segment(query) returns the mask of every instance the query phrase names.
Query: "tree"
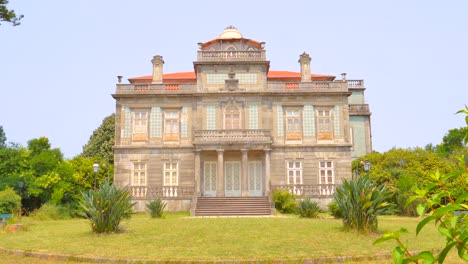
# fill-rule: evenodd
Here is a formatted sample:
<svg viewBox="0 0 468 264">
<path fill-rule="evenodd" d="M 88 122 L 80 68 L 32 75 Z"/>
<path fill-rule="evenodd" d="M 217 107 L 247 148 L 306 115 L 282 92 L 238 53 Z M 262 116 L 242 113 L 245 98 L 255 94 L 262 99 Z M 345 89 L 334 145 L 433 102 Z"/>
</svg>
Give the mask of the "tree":
<svg viewBox="0 0 468 264">
<path fill-rule="evenodd" d="M 436 147 L 436 151 L 441 155 L 445 157 L 447 157 L 457 151 L 461 150 L 466 147 L 466 144 L 464 143 L 465 135 L 468 134 L 468 127 L 461 127 L 463 128 L 453 129 L 449 130 L 447 134 L 443 137 L 443 140 L 441 144 L 440 144 Z"/>
<path fill-rule="evenodd" d="M 8 0 L 0 0 L 0 22 L 2 21 L 12 23 L 13 27 L 14 26 L 20 25 L 20 20 L 25 16 L 21 15 L 17 16 L 14 10 L 10 10 L 5 6 L 8 4 Z M 1 22 L 0 24 L 1 26 Z"/>
<path fill-rule="evenodd" d="M 6 141 L 7 139 L 4 131 L 2 126 L 0 126 L 0 148 L 6 148 Z"/>
<path fill-rule="evenodd" d="M 89 140 L 87 144 L 83 146 L 83 152 L 80 154 L 84 157 L 92 158 L 97 157 L 104 159 L 110 163 L 113 164 L 114 155 L 113 150 L 115 135 L 115 114 L 111 114 L 105 118 L 100 126 L 94 131 Z"/>
</svg>

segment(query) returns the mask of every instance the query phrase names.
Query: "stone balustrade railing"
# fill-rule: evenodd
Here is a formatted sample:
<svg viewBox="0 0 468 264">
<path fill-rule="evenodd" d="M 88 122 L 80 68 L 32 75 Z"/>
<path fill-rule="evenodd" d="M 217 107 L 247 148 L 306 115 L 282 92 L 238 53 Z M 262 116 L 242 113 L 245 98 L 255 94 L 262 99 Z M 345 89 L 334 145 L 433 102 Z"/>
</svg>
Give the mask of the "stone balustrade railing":
<svg viewBox="0 0 468 264">
<path fill-rule="evenodd" d="M 272 92 L 287 92 L 291 93 L 298 92 L 308 92 L 312 91 L 317 92 L 344 92 L 348 90 L 346 82 L 341 82 L 315 81 L 313 82 L 269 82 L 267 85 L 267 91 Z"/>
<path fill-rule="evenodd" d="M 198 51 L 198 61 L 265 61 L 266 59 L 265 51 Z"/>
<path fill-rule="evenodd" d="M 348 86 L 348 87 L 352 89 L 353 88 L 364 88 L 364 80 L 347 80 Z"/>
<path fill-rule="evenodd" d="M 177 94 L 178 93 L 192 93 L 196 92 L 196 84 L 134 84 L 136 85 L 130 84 L 117 84 L 116 94 L 165 94 L 169 92 Z"/>
<path fill-rule="evenodd" d="M 349 111 L 350 115 L 355 115 L 370 114 L 369 105 L 367 104 L 350 104 L 349 107 Z"/>
<path fill-rule="evenodd" d="M 213 143 L 267 143 L 267 144 L 272 142 L 271 134 L 270 130 L 264 129 L 234 129 L 230 130 L 194 130 L 194 144 Z"/>
<path fill-rule="evenodd" d="M 194 193 L 194 186 L 129 186 L 130 193 L 134 199 L 153 199 L 158 197 L 161 198 L 168 198 L 166 199 L 175 198 L 191 198 Z"/>
<path fill-rule="evenodd" d="M 325 198 L 332 197 L 335 191 L 337 184 L 317 184 L 313 185 L 295 184 L 290 184 L 288 185 L 272 185 L 272 191 L 279 189 L 282 190 L 287 190 L 291 193 L 299 196 L 306 197 L 312 197 L 314 198 L 323 197 Z"/>
</svg>

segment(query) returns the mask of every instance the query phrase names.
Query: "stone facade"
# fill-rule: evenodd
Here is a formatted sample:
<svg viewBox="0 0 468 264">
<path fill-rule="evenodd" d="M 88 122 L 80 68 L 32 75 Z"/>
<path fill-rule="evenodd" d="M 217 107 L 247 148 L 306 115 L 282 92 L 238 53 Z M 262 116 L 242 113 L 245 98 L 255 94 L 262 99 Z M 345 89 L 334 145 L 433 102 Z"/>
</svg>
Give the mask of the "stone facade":
<svg viewBox="0 0 468 264">
<path fill-rule="evenodd" d="M 121 186 L 130 186 L 134 200 L 138 201 L 137 209 L 142 210 L 146 201 L 159 197 L 167 201 L 169 211 L 189 210 L 200 196 L 267 196 L 275 189 L 287 189 L 297 194 L 317 198 L 330 198 L 334 191 L 335 185 L 351 176 L 351 159 L 371 152 L 370 108 L 364 101 L 364 80 L 346 80 L 345 73 L 340 80 L 335 80 L 335 76 L 311 73 L 311 57 L 304 52 L 299 58 L 300 72 L 270 71 L 263 43 L 244 38 L 235 27 L 228 27 L 218 38 L 199 44 L 198 59 L 193 63 L 194 72 L 163 74 L 163 56 L 153 56 L 153 75 L 129 78 L 130 85 L 118 83 L 115 95 L 116 104 L 115 183 Z"/>
</svg>

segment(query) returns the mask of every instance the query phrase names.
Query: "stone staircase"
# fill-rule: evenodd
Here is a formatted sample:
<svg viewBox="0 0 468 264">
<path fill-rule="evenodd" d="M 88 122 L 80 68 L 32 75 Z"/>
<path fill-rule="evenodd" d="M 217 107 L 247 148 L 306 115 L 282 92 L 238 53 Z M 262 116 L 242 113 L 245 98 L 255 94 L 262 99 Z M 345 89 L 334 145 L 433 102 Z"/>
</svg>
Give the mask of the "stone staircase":
<svg viewBox="0 0 468 264">
<path fill-rule="evenodd" d="M 270 206 L 269 198 L 266 196 L 261 196 L 257 197 L 198 197 L 196 206 L 195 211 L 195 216 L 246 216 L 267 215 L 271 215 L 272 213 Z"/>
</svg>

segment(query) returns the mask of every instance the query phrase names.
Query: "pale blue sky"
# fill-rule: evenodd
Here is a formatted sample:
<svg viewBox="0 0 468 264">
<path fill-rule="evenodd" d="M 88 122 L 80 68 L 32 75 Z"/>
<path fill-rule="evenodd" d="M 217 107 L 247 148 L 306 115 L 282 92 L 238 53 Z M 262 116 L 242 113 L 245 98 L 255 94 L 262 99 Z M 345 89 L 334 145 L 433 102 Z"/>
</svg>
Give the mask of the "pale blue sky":
<svg viewBox="0 0 468 264">
<path fill-rule="evenodd" d="M 151 57 L 159 53 L 165 59 L 164 72 L 192 71 L 198 44 L 215 38 L 229 25 L 235 25 L 245 37 L 266 42 L 267 59 L 271 61 L 270 70 L 299 71 L 298 57 L 305 50 L 312 58 L 312 72 L 332 75 L 339 77 L 341 72 L 348 72 L 348 79 L 365 79 L 367 103 L 371 106 L 374 150 L 382 152 L 394 147 L 422 147 L 428 143 L 438 144 L 449 129 L 464 126 L 463 117 L 453 114 L 468 103 L 468 1 L 299 1 L 295 0 L 283 1 L 109 1 L 10 0 L 9 7 L 25 15 L 21 26 L 15 27 L 3 23 L 0 28 L 0 120 L 9 141 L 25 145 L 29 139 L 45 136 L 69 158 L 80 153 L 92 132 L 99 126 L 103 118 L 115 111 L 115 103 L 111 95 L 115 90 L 116 76 L 121 74 L 125 78 L 152 74 Z"/>
</svg>

